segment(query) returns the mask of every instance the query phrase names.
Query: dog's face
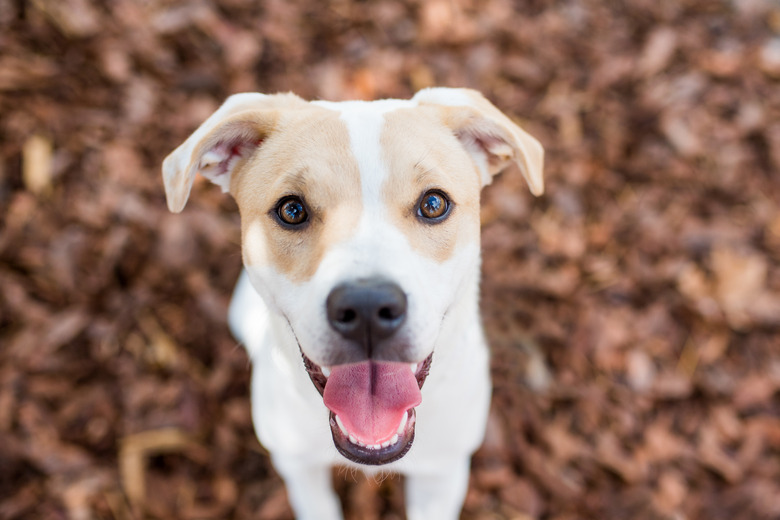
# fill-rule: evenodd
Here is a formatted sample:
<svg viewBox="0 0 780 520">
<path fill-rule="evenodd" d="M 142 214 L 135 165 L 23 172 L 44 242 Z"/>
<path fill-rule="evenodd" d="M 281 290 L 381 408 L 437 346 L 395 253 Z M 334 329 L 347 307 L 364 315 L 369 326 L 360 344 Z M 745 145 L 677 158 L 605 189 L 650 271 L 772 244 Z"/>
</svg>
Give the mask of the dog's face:
<svg viewBox="0 0 780 520">
<path fill-rule="evenodd" d="M 510 161 L 518 162 L 534 193 L 541 193 L 542 147 L 476 92 L 450 89 L 429 89 L 406 101 L 307 103 L 292 95 L 243 94 L 232 97 L 165 161 L 163 170 L 170 209 L 182 210 L 197 170 L 234 195 L 241 213 L 243 261 L 253 283 L 271 310 L 284 318 L 303 355 L 303 363 L 330 411 L 334 441 L 340 452 L 353 461 L 377 465 L 398 459 L 409 449 L 414 433 L 414 410 L 447 314 L 454 308 L 475 297 L 479 258 L 479 200 L 481 188 Z"/>
</svg>

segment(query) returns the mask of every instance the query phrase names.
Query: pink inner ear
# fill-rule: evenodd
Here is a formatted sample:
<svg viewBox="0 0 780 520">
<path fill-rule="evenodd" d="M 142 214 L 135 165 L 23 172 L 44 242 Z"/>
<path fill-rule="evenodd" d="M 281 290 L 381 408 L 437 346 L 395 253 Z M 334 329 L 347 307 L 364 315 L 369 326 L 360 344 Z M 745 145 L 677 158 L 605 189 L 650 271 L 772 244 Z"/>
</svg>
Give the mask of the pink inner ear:
<svg viewBox="0 0 780 520">
<path fill-rule="evenodd" d="M 491 167 L 500 164 L 512 156 L 512 150 L 505 140 L 500 137 L 485 131 L 480 131 L 474 128 L 468 128 L 461 131 L 456 134 L 458 138 L 466 149 L 472 153 L 479 153 L 485 156 L 488 163 Z"/>
<path fill-rule="evenodd" d="M 250 151 L 256 149 L 263 141 L 263 139 L 257 139 L 247 140 L 239 136 L 234 138 L 218 142 L 212 149 L 205 153 L 201 161 L 201 169 L 203 174 L 212 177 L 216 177 L 221 176 L 230 171 L 234 165 L 236 159 L 240 157 L 246 157 Z"/>
</svg>

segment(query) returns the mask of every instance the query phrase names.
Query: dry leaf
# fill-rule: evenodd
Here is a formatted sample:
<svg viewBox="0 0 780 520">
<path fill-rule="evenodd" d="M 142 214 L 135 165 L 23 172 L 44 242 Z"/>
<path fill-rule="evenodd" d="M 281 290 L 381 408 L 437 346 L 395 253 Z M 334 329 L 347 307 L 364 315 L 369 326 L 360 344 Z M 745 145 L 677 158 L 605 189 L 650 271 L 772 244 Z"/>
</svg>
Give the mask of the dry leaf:
<svg viewBox="0 0 780 520">
<path fill-rule="evenodd" d="M 712 262 L 715 279 L 715 295 L 725 313 L 730 325 L 738 330 L 751 324 L 750 308 L 764 291 L 768 267 L 764 257 L 755 253 L 739 254 L 731 249 L 722 247 L 714 250 L 712 254 Z"/>
<path fill-rule="evenodd" d="M 627 355 L 626 362 L 628 382 L 636 390 L 640 392 L 646 391 L 652 387 L 655 378 L 656 370 L 652 360 L 648 354 L 641 350 L 631 350 Z"/>
<path fill-rule="evenodd" d="M 131 504 L 142 504 L 146 495 L 146 462 L 149 457 L 160 453 L 177 452 L 184 452 L 192 449 L 195 445 L 191 437 L 178 429 L 160 429 L 131 435 L 122 439 L 119 454 L 119 469 L 123 487 Z"/>
<path fill-rule="evenodd" d="M 637 67 L 639 74 L 645 77 L 653 76 L 667 67 L 672 58 L 677 46 L 677 34 L 675 30 L 669 27 L 662 26 L 653 30 L 648 37 L 638 62 Z"/>
<path fill-rule="evenodd" d="M 82 38 L 91 36 L 97 33 L 101 28 L 100 16 L 89 0 L 32 0 L 32 5 L 47 16 L 50 21 L 66 36 L 72 38 Z"/>
<path fill-rule="evenodd" d="M 771 77 L 776 78 L 780 77 L 780 38 L 774 38 L 765 42 L 765 43 L 760 50 L 758 64 L 760 69 L 766 74 Z"/>
<path fill-rule="evenodd" d="M 673 107 L 666 110 L 662 115 L 660 122 L 660 127 L 664 135 L 677 152 L 682 156 L 686 158 L 690 158 L 701 154 L 704 148 L 700 136 L 694 129 L 689 121 L 676 109 Z"/>
<path fill-rule="evenodd" d="M 53 164 L 52 160 L 53 152 L 53 147 L 50 140 L 39 135 L 33 135 L 25 143 L 22 153 L 23 171 L 22 177 L 26 188 L 35 195 L 46 195 L 50 193 L 52 188 L 52 184 Z"/>
</svg>

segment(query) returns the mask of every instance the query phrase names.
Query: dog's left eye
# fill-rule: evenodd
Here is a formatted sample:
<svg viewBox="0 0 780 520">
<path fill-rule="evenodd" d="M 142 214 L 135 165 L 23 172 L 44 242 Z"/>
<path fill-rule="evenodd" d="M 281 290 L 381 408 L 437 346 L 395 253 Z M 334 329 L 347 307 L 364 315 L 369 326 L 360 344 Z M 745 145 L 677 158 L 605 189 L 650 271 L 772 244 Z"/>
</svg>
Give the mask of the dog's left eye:
<svg viewBox="0 0 780 520">
<path fill-rule="evenodd" d="M 444 193 L 434 190 L 432 190 L 425 193 L 421 198 L 418 209 L 418 215 L 428 220 L 435 221 L 440 221 L 448 214 L 450 207 L 450 202 Z"/>
<path fill-rule="evenodd" d="M 277 216 L 283 223 L 294 226 L 300 225 L 307 221 L 308 217 L 308 213 L 305 205 L 301 199 L 295 196 L 291 196 L 281 200 L 277 207 Z"/>
</svg>

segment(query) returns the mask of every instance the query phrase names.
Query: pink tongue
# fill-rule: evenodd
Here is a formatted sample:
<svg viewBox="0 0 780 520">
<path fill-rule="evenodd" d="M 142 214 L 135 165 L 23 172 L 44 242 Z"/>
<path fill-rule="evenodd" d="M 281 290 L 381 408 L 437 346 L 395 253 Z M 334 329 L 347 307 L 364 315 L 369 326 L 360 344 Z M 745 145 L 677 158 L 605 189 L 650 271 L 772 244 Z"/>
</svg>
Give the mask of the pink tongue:
<svg viewBox="0 0 780 520">
<path fill-rule="evenodd" d="M 323 396 L 326 407 L 338 416 L 346 429 L 360 441 L 366 444 L 380 444 L 391 439 L 396 432 L 404 413 L 421 403 L 422 397 L 417 381 L 408 363 L 364 361 L 360 363 L 336 366 L 332 368 Z"/>
</svg>

